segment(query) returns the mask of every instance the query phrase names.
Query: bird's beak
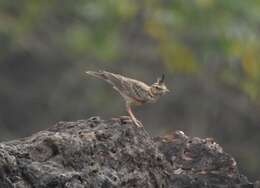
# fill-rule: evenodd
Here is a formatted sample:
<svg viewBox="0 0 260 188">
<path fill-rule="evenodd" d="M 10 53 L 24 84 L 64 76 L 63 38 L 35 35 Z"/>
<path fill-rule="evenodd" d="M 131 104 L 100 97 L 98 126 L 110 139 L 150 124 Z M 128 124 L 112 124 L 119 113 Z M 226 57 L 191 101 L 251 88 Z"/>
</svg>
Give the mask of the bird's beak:
<svg viewBox="0 0 260 188">
<path fill-rule="evenodd" d="M 170 92 L 170 91 L 167 87 L 166 89 L 166 93 Z"/>
</svg>

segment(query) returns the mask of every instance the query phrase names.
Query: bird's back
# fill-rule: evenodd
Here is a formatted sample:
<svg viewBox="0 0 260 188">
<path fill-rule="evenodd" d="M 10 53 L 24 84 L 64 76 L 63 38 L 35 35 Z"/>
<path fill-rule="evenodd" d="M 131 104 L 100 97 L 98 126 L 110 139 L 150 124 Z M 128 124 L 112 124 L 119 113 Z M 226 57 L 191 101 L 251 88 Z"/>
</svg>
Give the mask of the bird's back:
<svg viewBox="0 0 260 188">
<path fill-rule="evenodd" d="M 87 71 L 86 73 L 99 78 L 103 79 L 112 85 L 114 89 L 118 91 L 124 98 L 132 103 L 138 104 L 139 103 L 144 103 L 148 102 L 151 98 L 151 96 L 149 96 L 149 86 L 143 82 L 130 78 L 117 74 L 112 73 L 105 71 L 93 72 L 95 71 Z"/>
</svg>

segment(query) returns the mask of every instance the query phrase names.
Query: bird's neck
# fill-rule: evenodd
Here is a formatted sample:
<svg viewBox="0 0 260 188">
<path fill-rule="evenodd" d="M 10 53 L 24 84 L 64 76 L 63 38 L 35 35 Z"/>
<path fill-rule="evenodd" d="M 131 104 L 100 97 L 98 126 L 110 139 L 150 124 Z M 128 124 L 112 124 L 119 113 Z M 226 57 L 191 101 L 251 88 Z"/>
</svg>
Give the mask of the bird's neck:
<svg viewBox="0 0 260 188">
<path fill-rule="evenodd" d="M 149 90 L 149 96 L 154 99 L 157 99 L 159 96 L 157 92 L 155 92 L 151 87 Z"/>
</svg>

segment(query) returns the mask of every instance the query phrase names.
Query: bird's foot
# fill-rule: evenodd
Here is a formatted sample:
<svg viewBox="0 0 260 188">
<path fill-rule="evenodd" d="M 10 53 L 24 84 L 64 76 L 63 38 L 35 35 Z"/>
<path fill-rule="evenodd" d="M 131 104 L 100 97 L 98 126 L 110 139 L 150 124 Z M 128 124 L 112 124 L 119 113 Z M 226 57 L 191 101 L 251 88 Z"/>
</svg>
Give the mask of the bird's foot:
<svg viewBox="0 0 260 188">
<path fill-rule="evenodd" d="M 133 119 L 133 123 L 138 127 L 144 127 L 142 123 L 138 120 L 137 119 Z"/>
<path fill-rule="evenodd" d="M 129 116 L 120 116 L 120 121 L 130 123 L 130 122 L 134 123 L 137 127 L 144 127 L 142 123 L 138 120 L 136 118 L 132 118 Z"/>
</svg>

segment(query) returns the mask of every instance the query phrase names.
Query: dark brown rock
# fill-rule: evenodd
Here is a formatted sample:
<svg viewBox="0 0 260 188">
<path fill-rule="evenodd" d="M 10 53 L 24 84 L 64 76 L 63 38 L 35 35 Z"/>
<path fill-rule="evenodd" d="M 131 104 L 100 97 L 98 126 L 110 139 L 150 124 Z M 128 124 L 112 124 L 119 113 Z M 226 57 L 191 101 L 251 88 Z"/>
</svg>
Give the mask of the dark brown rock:
<svg viewBox="0 0 260 188">
<path fill-rule="evenodd" d="M 0 144 L 0 188 L 53 188 L 110 188 L 114 187 L 171 188 L 182 188 L 186 187 L 197 188 L 210 188 L 217 187 L 221 188 L 254 187 L 254 184 L 250 183 L 247 178 L 240 174 L 235 161 L 231 156 L 224 152 L 222 148 L 211 139 L 189 138 L 180 131 L 164 137 L 151 138 L 146 131 L 120 119 L 114 119 L 106 121 L 102 120 L 98 117 L 94 117 L 87 120 L 82 120 L 75 122 L 60 122 L 47 130 L 39 132 L 29 137 Z"/>
</svg>

